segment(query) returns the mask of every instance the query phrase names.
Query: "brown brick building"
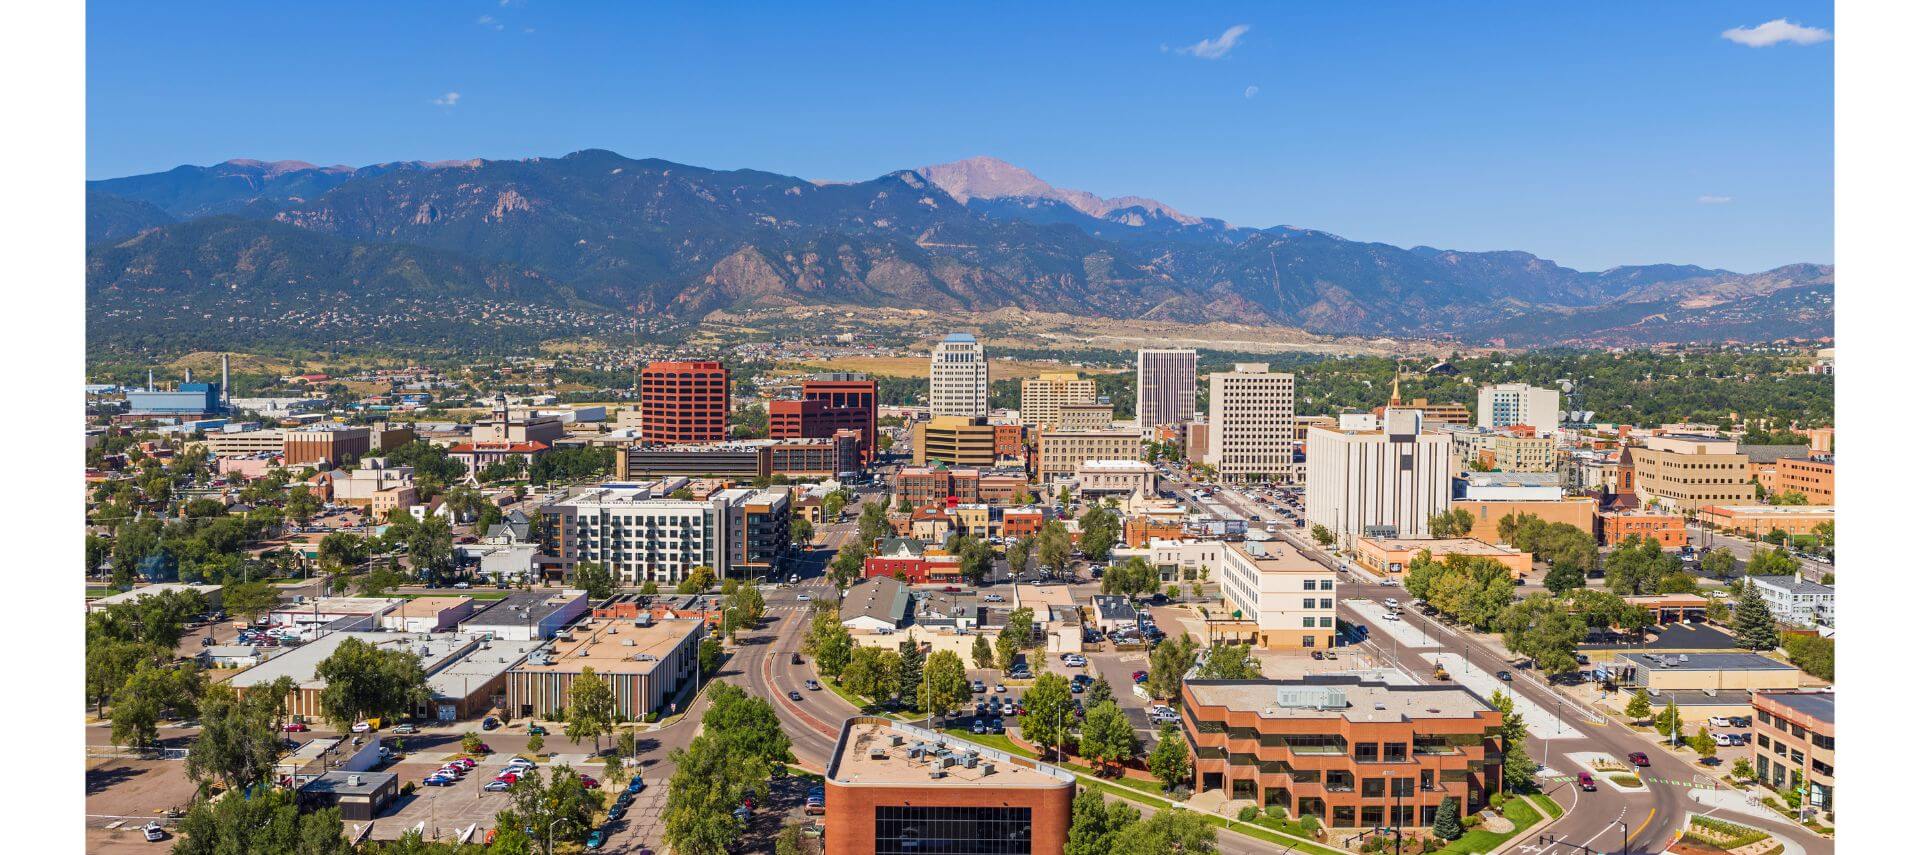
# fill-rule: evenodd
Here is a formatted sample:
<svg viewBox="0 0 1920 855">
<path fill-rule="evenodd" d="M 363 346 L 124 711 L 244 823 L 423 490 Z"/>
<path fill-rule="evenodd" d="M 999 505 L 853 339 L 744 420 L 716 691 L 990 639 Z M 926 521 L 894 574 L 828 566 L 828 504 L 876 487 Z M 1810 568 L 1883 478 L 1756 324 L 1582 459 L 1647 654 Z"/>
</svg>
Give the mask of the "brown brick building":
<svg viewBox="0 0 1920 855">
<path fill-rule="evenodd" d="M 640 407 L 641 413 L 641 443 L 650 445 L 694 444 L 720 442 L 727 438 L 730 385 L 729 371 L 717 361 L 665 361 L 650 363 L 641 373 Z"/>
<path fill-rule="evenodd" d="M 1834 461 L 1831 456 L 1816 456 L 1805 458 L 1783 458 L 1776 461 L 1776 484 L 1774 488 L 1777 493 L 1799 493 L 1806 497 L 1808 504 L 1817 505 L 1835 505 L 1835 482 Z"/>
<path fill-rule="evenodd" d="M 1654 511 L 1620 511 L 1603 513 L 1595 517 L 1594 533 L 1602 546 L 1614 546 L 1627 537 L 1635 535 L 1656 540 L 1665 548 L 1677 548 L 1687 543 L 1687 535 L 1684 516 Z"/>
<path fill-rule="evenodd" d="M 1776 788 L 1807 788 L 1804 803 L 1830 811 L 1834 808 L 1835 696 L 1831 690 L 1819 691 L 1758 691 L 1753 694 L 1752 703 L 1756 718 L 1753 748 L 1755 770 L 1761 783 Z"/>
<path fill-rule="evenodd" d="M 802 382 L 800 400 L 775 400 L 769 408 L 769 435 L 776 439 L 833 437 L 839 430 L 850 430 L 859 433 L 862 463 L 871 463 L 876 452 L 877 426 L 877 384 L 865 375 L 836 373 L 815 376 Z"/>
<path fill-rule="evenodd" d="M 364 456 L 371 448 L 372 436 L 369 428 L 361 426 L 329 425 L 317 425 L 285 432 L 283 442 L 284 465 L 291 467 L 324 463 L 329 466 L 338 466 L 347 455 Z"/>
<path fill-rule="evenodd" d="M 845 720 L 825 774 L 825 855 L 889 855 L 916 852 L 1059 853 L 1064 849 L 1077 785 L 1073 773 L 1023 757 L 879 717 L 857 716 Z"/>
<path fill-rule="evenodd" d="M 1188 681 L 1183 688 L 1182 727 L 1194 760 L 1196 791 L 1225 789 L 1231 798 L 1254 799 L 1258 804 L 1285 807 L 1294 817 L 1312 815 L 1331 828 L 1432 825 L 1442 799 L 1450 796 L 1469 814 L 1486 806 L 1489 794 L 1501 790 L 1503 748 L 1498 737 L 1501 715 L 1467 690 L 1451 685 L 1396 686 L 1341 677 L 1309 677 L 1304 680 Z"/>
</svg>

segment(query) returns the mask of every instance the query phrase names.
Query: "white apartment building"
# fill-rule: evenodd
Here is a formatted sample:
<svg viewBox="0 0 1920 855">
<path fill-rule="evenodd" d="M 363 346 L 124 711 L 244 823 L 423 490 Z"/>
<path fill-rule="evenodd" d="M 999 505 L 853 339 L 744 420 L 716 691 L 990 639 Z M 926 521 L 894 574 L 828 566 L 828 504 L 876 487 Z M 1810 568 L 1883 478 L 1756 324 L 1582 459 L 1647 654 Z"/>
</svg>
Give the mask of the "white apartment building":
<svg viewBox="0 0 1920 855">
<path fill-rule="evenodd" d="M 279 455 L 284 450 L 285 432 L 277 428 L 248 431 L 208 433 L 204 443 L 208 453 L 218 456 L 240 456 L 265 452 Z"/>
<path fill-rule="evenodd" d="M 1754 576 L 1747 579 L 1758 589 L 1775 620 L 1802 627 L 1833 627 L 1835 623 L 1835 587 L 1808 581 L 1801 575 L 1785 576 Z"/>
<path fill-rule="evenodd" d="M 1226 542 L 1218 575 L 1226 605 L 1234 618 L 1252 625 L 1234 630 L 1237 636 L 1267 649 L 1332 648 L 1336 637 L 1336 574 L 1283 542 Z"/>
<path fill-rule="evenodd" d="M 1223 555 L 1228 545 L 1225 541 L 1212 540 L 1151 538 L 1146 546 L 1137 548 L 1121 546 L 1112 550 L 1112 563 L 1117 565 L 1135 557 L 1143 558 L 1158 571 L 1162 582 L 1186 582 L 1189 572 L 1197 579 L 1204 568 L 1208 580 L 1215 579 L 1221 571 Z"/>
<path fill-rule="evenodd" d="M 1185 424 L 1193 420 L 1195 413 L 1197 385 L 1197 352 L 1192 349 L 1140 349 L 1137 354 L 1136 399 L 1135 413 L 1142 433 L 1146 433 L 1161 425 Z"/>
<path fill-rule="evenodd" d="M 935 347 L 931 358 L 929 401 L 930 414 L 934 416 L 946 415 L 966 417 L 984 417 L 988 415 L 989 375 L 988 364 L 983 346 L 970 333 L 952 333 Z"/>
<path fill-rule="evenodd" d="M 1297 445 L 1295 420 L 1294 379 L 1292 373 L 1272 373 L 1264 363 L 1237 363 L 1232 371 L 1211 373 L 1205 463 L 1214 466 L 1222 480 L 1231 483 L 1266 481 L 1288 484 L 1298 483 L 1300 473 L 1294 462 Z"/>
<path fill-rule="evenodd" d="M 730 505 L 753 491 L 725 490 L 704 501 L 657 498 L 664 493 L 658 484 L 606 484 L 545 506 L 544 513 L 556 517 L 557 551 L 569 573 L 578 562 L 593 561 L 608 567 L 622 585 L 639 585 L 649 580 L 663 585 L 680 582 L 697 566 L 710 566 L 718 577 L 724 577 L 728 567 Z"/>
<path fill-rule="evenodd" d="M 1450 501 L 1450 440 L 1444 433 L 1424 431 L 1424 417 L 1419 410 L 1389 409 L 1379 430 L 1341 430 L 1316 426 L 1308 430 L 1306 444 L 1306 522 L 1327 527 L 1344 547 L 1361 537 L 1429 537 L 1428 521 L 1431 516 L 1448 509 Z"/>
<path fill-rule="evenodd" d="M 385 458 L 369 457 L 361 460 L 357 468 L 339 475 L 332 481 L 332 494 L 335 502 L 360 507 L 370 506 L 377 494 L 383 491 L 414 486 L 414 470 L 411 466 L 389 465 Z"/>
<path fill-rule="evenodd" d="M 1021 380 L 1020 423 L 1029 426 L 1056 428 L 1062 425 L 1061 407 L 1065 405 L 1090 404 L 1095 401 L 1095 380 L 1082 378 L 1076 373 L 1050 373 Z"/>
<path fill-rule="evenodd" d="M 1514 425 L 1530 425 L 1538 434 L 1545 435 L 1558 430 L 1560 393 L 1557 389 L 1537 388 L 1527 384 L 1512 383 L 1483 386 L 1479 391 L 1477 423 L 1480 428 L 1497 429 Z"/>
</svg>

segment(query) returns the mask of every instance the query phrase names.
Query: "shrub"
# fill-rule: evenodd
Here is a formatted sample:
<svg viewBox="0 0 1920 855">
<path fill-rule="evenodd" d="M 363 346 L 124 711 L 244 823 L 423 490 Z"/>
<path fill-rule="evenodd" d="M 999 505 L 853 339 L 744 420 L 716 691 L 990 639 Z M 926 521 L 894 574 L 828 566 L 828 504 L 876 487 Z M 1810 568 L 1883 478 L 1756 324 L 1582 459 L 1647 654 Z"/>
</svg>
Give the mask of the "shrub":
<svg viewBox="0 0 1920 855">
<path fill-rule="evenodd" d="M 657 722 L 659 719 L 659 713 L 656 711 L 648 711 L 643 718 L 643 722 L 650 724 Z"/>
<path fill-rule="evenodd" d="M 412 795 L 416 789 L 416 785 L 413 781 L 408 781 L 400 788 L 400 793 L 403 797 Z"/>
<path fill-rule="evenodd" d="M 1237 817 L 1240 822 L 1252 822 L 1256 820 L 1260 817 L 1260 812 L 1258 808 L 1251 805 L 1241 807 Z"/>
<path fill-rule="evenodd" d="M 1478 813 L 1466 815 L 1462 823 L 1464 827 L 1469 829 L 1479 827 L 1483 822 L 1482 818 Z"/>
<path fill-rule="evenodd" d="M 1287 811 L 1284 806 L 1276 805 L 1272 805 L 1267 808 L 1266 813 L 1267 817 L 1276 820 L 1285 820 L 1287 816 Z"/>
<path fill-rule="evenodd" d="M 1489 806 L 1497 810 L 1502 808 L 1508 800 L 1507 794 L 1503 792 L 1495 792 L 1489 798 Z"/>
<path fill-rule="evenodd" d="M 1610 780 L 1619 785 L 1624 787 L 1635 788 L 1642 786 L 1641 779 L 1636 775 L 1621 774 L 1609 776 Z"/>
</svg>

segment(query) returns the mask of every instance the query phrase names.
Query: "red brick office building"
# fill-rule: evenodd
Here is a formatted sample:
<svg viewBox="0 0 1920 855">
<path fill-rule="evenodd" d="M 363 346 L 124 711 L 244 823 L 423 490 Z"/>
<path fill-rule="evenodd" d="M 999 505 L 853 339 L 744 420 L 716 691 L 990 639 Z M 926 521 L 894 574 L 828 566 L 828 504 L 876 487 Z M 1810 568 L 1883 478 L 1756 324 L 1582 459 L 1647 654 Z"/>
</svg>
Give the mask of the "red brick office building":
<svg viewBox="0 0 1920 855">
<path fill-rule="evenodd" d="M 651 363 L 641 372 L 640 408 L 642 417 L 641 442 L 647 445 L 705 444 L 724 441 L 727 437 L 730 396 L 730 377 L 728 369 L 716 361 L 664 361 Z"/>
<path fill-rule="evenodd" d="M 816 376 L 802 382 L 800 400 L 774 400 L 769 409 L 769 435 L 776 439 L 833 437 L 840 430 L 856 431 L 860 435 L 862 463 L 871 463 L 876 452 L 877 432 L 877 383 L 864 375 L 836 373 Z"/>
</svg>

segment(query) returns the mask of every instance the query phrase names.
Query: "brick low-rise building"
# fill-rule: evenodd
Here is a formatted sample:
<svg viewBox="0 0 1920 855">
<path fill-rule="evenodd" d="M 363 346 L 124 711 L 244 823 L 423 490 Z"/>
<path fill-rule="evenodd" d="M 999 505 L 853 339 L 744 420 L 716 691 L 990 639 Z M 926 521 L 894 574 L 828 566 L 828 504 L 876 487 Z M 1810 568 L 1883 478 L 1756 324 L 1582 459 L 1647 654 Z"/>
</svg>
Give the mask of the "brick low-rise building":
<svg viewBox="0 0 1920 855">
<path fill-rule="evenodd" d="M 1830 811 L 1834 810 L 1835 696 L 1831 690 L 1818 691 L 1761 691 L 1753 694 L 1754 718 L 1753 765 L 1759 780 L 1765 785 L 1779 789 L 1806 787 L 1805 804 Z"/>
<path fill-rule="evenodd" d="M 1654 511 L 1619 511 L 1599 514 L 1595 518 L 1594 532 L 1601 545 L 1609 547 L 1616 545 L 1626 538 L 1634 535 L 1658 541 L 1663 548 L 1676 549 L 1688 542 L 1684 516 Z"/>
<path fill-rule="evenodd" d="M 1504 750 L 1499 737 L 1501 714 L 1471 692 L 1452 685 L 1399 686 L 1347 677 L 1308 677 L 1302 680 L 1188 681 L 1182 688 L 1182 730 L 1192 756 L 1196 793 L 1223 789 L 1229 798 L 1251 800 L 1257 805 L 1283 808 L 1293 817 L 1311 816 L 1333 829 L 1433 825 L 1442 801 L 1450 796 L 1465 815 L 1486 807 L 1490 794 L 1501 791 Z"/>
</svg>

